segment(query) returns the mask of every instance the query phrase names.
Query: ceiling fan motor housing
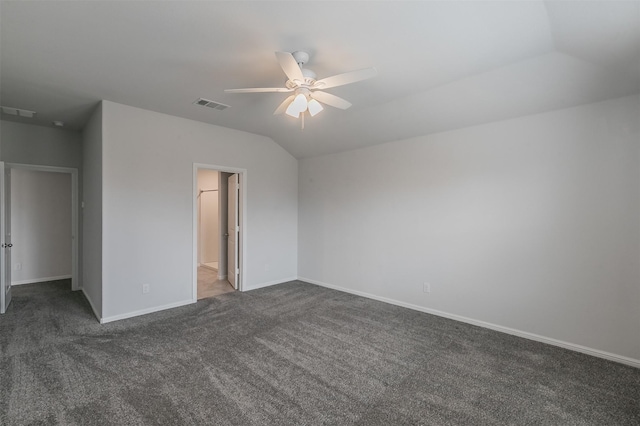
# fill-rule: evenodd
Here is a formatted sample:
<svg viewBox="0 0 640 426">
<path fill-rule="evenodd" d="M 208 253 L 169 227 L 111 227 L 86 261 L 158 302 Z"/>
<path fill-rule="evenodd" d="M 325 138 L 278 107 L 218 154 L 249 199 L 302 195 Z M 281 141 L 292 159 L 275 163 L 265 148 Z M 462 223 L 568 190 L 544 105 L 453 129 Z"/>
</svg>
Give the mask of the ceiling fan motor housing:
<svg viewBox="0 0 640 426">
<path fill-rule="evenodd" d="M 287 88 L 294 89 L 300 85 L 312 86 L 316 81 L 317 76 L 315 72 L 309 69 L 301 68 L 302 73 L 304 77 L 304 81 L 300 84 L 297 83 L 290 80 L 287 80 L 285 84 Z"/>
<path fill-rule="evenodd" d="M 301 51 L 297 51 L 292 53 L 292 55 L 298 64 L 301 66 L 307 63 L 308 62 L 310 57 L 308 53 Z"/>
</svg>

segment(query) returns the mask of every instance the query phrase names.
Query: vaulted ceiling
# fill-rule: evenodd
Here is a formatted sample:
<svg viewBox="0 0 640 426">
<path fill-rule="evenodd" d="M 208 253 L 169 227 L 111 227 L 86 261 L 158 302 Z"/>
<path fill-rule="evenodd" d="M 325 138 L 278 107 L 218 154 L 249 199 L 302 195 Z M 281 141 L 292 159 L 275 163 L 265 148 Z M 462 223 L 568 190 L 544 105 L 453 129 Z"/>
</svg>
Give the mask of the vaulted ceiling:
<svg viewBox="0 0 640 426">
<path fill-rule="evenodd" d="M 128 2 L 98 1 L 67 2 L 51 1 L 37 2 L 3 1 L 0 5 L 0 100 L 2 105 L 37 111 L 36 119 L 22 119 L 2 114 L 2 118 L 50 126 L 52 120 L 63 120 L 68 128 L 81 129 L 98 101 L 102 99 L 268 136 L 296 157 L 313 156 L 628 95 L 640 93 L 640 1 L 509 1 L 356 2 L 300 1 L 216 2 L 212 1 Z M 226 88 L 283 86 L 285 79 L 273 52 L 304 50 L 312 55 L 307 66 L 321 78 L 366 67 L 377 67 L 378 77 L 326 91 L 350 100 L 354 106 L 345 111 L 328 107 L 315 117 L 306 120 L 304 132 L 295 118 L 271 114 L 287 95 L 282 93 L 232 94 L 223 92 Z M 221 112 L 192 104 L 200 96 L 232 106 Z"/>
</svg>

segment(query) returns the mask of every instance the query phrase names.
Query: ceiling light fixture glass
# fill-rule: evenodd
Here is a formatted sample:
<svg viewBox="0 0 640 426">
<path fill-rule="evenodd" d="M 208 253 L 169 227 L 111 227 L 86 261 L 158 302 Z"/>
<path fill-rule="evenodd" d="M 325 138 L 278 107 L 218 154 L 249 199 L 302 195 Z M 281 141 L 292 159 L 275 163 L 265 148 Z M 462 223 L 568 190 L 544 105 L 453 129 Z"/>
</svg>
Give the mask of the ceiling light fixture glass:
<svg viewBox="0 0 640 426">
<path fill-rule="evenodd" d="M 298 118 L 300 114 L 307 110 L 307 100 L 305 94 L 299 93 L 294 99 L 288 107 L 285 112 L 288 115 L 295 118 Z"/>
<path fill-rule="evenodd" d="M 323 108 L 321 104 L 316 100 L 315 99 L 311 99 L 308 103 L 307 108 L 309 112 L 312 117 L 314 116 L 323 110 Z"/>
</svg>

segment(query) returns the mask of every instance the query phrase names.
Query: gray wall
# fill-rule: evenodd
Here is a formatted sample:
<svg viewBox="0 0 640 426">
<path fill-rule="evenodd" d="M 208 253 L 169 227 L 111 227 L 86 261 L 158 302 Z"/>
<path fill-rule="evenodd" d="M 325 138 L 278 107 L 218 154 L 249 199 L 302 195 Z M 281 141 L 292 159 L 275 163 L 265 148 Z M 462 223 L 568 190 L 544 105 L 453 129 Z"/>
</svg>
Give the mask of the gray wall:
<svg viewBox="0 0 640 426">
<path fill-rule="evenodd" d="M 17 169 L 12 169 L 11 174 L 11 227 L 13 248 L 11 257 L 13 270 L 11 280 L 13 285 L 53 280 L 54 279 L 70 278 L 72 273 L 72 223 L 71 174 Z"/>
<path fill-rule="evenodd" d="M 82 199 L 85 205 L 83 209 L 84 236 L 83 245 L 84 249 L 83 264 L 83 290 L 96 315 L 100 318 L 102 314 L 102 161 L 103 157 L 102 104 L 100 104 L 85 127 L 83 133 L 83 149 L 84 181 Z"/>
<path fill-rule="evenodd" d="M 0 161 L 7 163 L 13 163 L 33 165 L 62 167 L 78 169 L 78 190 L 80 199 L 82 198 L 83 184 L 82 141 L 82 135 L 78 132 L 58 128 L 33 125 L 2 120 L 0 127 Z M 78 240 L 78 278 L 80 287 L 82 287 L 83 247 L 83 234 L 84 228 L 80 203 L 78 204 L 78 224 L 79 231 Z"/>
<path fill-rule="evenodd" d="M 199 227 L 198 236 L 199 263 L 215 262 L 219 262 L 220 244 L 220 236 L 222 232 L 219 225 L 219 172 L 215 170 L 199 169 L 197 175 L 197 186 L 199 190 L 205 190 L 210 192 L 201 192 L 198 198 L 198 223 Z M 210 190 L 217 190 L 211 193 Z"/>
<path fill-rule="evenodd" d="M 299 169 L 299 274 L 301 278 L 429 310 L 515 330 L 640 361 L 640 139 L 640 97 L 636 96 L 400 141 L 343 153 L 300 160 Z M 423 293 L 423 282 L 431 283 L 431 293 Z"/>
<path fill-rule="evenodd" d="M 246 257 L 244 261 L 247 275 L 243 277 L 243 289 L 248 290 L 297 278 L 297 235 L 298 175 L 297 160 L 269 138 L 248 133 L 109 102 L 103 100 L 103 208 L 103 321 L 109 321 L 188 303 L 196 302 L 193 290 L 196 246 L 194 231 L 194 198 L 198 190 L 194 186 L 194 163 L 246 169 Z M 149 284 L 150 292 L 142 294 L 142 284 Z"/>
<path fill-rule="evenodd" d="M 1 141 L 0 160 L 5 162 L 25 164 L 77 168 L 81 173 L 82 167 L 82 135 L 78 132 L 50 127 L 39 126 L 2 120 L 1 130 Z"/>
</svg>

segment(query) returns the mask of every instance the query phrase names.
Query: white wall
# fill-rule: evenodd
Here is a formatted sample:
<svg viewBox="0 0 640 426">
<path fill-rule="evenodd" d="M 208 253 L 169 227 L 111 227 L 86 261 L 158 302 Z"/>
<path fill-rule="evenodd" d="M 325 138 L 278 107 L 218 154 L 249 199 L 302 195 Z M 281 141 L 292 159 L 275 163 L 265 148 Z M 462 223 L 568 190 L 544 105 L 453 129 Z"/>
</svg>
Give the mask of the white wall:
<svg viewBox="0 0 640 426">
<path fill-rule="evenodd" d="M 84 203 L 83 214 L 84 231 L 83 236 L 83 290 L 93 309 L 98 318 L 102 318 L 103 306 L 103 268 L 102 264 L 103 244 L 103 227 L 102 223 L 103 195 L 102 163 L 103 157 L 103 133 L 102 118 L 103 108 L 101 103 L 96 109 L 83 131 L 83 165 L 84 173 L 82 197 L 81 198 Z M 125 240 L 122 245 L 127 245 Z"/>
<path fill-rule="evenodd" d="M 247 210 L 247 255 L 244 261 L 248 269 L 244 281 L 246 289 L 289 280 L 297 277 L 297 160 L 268 138 L 243 132 L 109 102 L 103 100 L 103 317 L 108 320 L 190 302 L 192 297 L 194 250 L 193 227 L 193 196 L 197 189 L 193 187 L 193 163 L 199 163 L 247 169 Z M 142 294 L 143 283 L 150 283 L 150 293 Z"/>
<path fill-rule="evenodd" d="M 638 95 L 610 101 L 395 142 L 339 154 L 301 160 L 299 176 L 299 274 L 301 278 L 543 336 L 640 361 L 640 114 Z M 423 293 L 423 282 L 431 283 L 431 293 Z"/>
<path fill-rule="evenodd" d="M 11 169 L 11 198 L 12 268 L 12 285 L 70 278 L 72 273 L 71 252 L 72 248 L 71 209 L 71 175 L 67 173 L 46 172 L 16 169 Z"/>
<path fill-rule="evenodd" d="M 219 225 L 219 195 L 218 191 L 219 185 L 218 171 L 205 169 L 199 169 L 197 176 L 198 189 L 207 192 L 202 192 L 198 198 L 199 208 L 199 233 L 200 263 L 217 262 L 219 259 L 220 234 Z"/>
</svg>

